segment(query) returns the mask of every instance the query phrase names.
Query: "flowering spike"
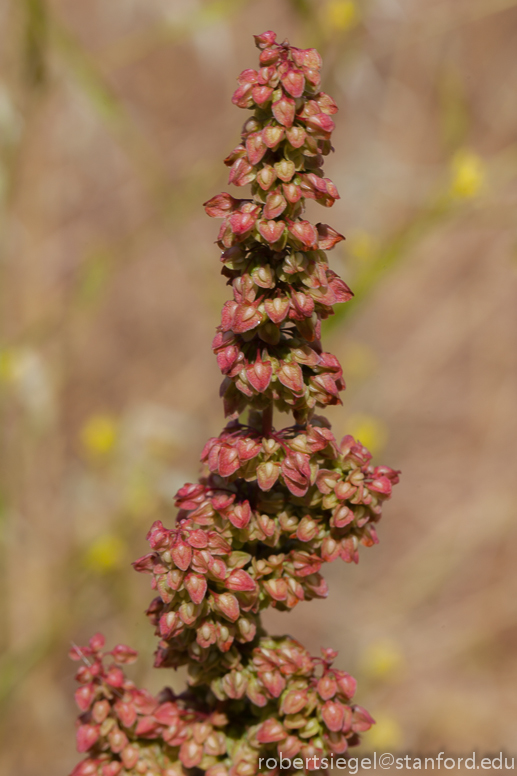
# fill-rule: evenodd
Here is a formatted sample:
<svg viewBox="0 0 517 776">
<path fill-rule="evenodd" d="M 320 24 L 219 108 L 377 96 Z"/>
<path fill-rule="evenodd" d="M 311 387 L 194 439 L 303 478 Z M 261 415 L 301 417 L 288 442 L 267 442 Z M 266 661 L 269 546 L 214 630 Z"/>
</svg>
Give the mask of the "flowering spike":
<svg viewBox="0 0 517 776">
<path fill-rule="evenodd" d="M 191 691 L 178 697 L 166 688 L 156 698 L 127 679 L 121 667 L 134 661 L 137 652 L 122 644 L 104 653 L 104 637 L 97 633 L 85 647 L 73 647 L 69 656 L 83 663 L 77 672 L 78 748 L 86 757 L 71 776 L 120 776 L 124 773 L 158 773 L 164 776 L 187 776 L 193 769 L 208 776 L 250 776 L 260 771 L 260 757 L 312 758 L 345 753 L 375 721 L 363 708 L 352 703 L 357 683 L 350 675 L 331 666 L 338 653 L 327 648 L 315 659 L 295 639 L 269 637 L 261 626 L 261 612 L 270 606 L 282 611 L 327 594 L 322 565 L 337 560 L 358 563 L 360 546 L 369 547 L 378 542 L 376 527 L 399 473 L 385 466 L 372 466 L 369 451 L 348 434 L 338 445 L 326 420 L 315 414 L 319 407 L 338 404 L 345 386 L 339 360 L 321 347 L 321 321 L 333 314 L 333 305 L 351 300 L 352 292 L 329 266 L 326 252 L 345 238 L 332 227 L 303 219 L 306 199 L 330 208 L 339 197 L 335 184 L 323 174 L 323 159 L 330 151 L 336 104 L 320 88 L 321 56 L 313 49 L 296 49 L 270 31 L 254 37 L 260 53 L 258 68 L 242 71 L 232 102 L 254 113 L 245 121 L 239 145 L 225 159 L 232 185 L 251 185 L 250 198 L 238 199 L 225 191 L 204 202 L 207 215 L 222 220 L 218 237 L 224 276 L 231 288 L 231 298 L 225 303 L 212 345 L 223 377 L 221 392 L 229 425 L 206 444 L 200 456 L 206 471 L 197 483 L 186 483 L 176 494 L 177 520 L 169 529 L 156 520 L 147 536 L 152 551 L 133 563 L 136 570 L 151 575 L 155 596 L 146 613 L 159 640 L 155 658 L 156 667 L 187 667 Z M 273 428 L 274 413 L 292 413 L 293 426 Z M 236 420 L 248 408 L 247 424 Z"/>
</svg>

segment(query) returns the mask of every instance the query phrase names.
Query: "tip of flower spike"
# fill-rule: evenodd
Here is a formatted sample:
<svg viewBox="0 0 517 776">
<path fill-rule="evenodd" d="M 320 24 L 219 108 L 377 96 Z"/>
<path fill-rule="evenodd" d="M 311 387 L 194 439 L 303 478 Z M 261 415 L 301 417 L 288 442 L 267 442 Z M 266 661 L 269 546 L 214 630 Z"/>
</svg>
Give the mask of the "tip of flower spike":
<svg viewBox="0 0 517 776">
<path fill-rule="evenodd" d="M 258 35 L 254 35 L 255 45 L 261 50 L 270 46 L 274 45 L 276 41 L 276 33 L 270 30 Z"/>
</svg>

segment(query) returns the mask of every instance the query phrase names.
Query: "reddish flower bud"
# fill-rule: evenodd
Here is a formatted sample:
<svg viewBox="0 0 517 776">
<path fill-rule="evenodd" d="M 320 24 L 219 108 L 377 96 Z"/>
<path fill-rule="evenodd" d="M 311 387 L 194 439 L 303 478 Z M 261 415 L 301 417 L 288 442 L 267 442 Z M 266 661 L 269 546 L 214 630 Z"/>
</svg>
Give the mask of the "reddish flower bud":
<svg viewBox="0 0 517 776">
<path fill-rule="evenodd" d="M 330 523 L 332 527 L 342 528 L 349 524 L 354 520 L 354 514 L 347 506 L 343 505 L 337 507 L 334 511 Z"/>
<path fill-rule="evenodd" d="M 257 105 L 262 106 L 270 101 L 274 91 L 272 87 L 264 85 L 257 85 L 252 88 L 251 94 L 252 98 Z"/>
<path fill-rule="evenodd" d="M 262 237 L 269 243 L 275 243 L 282 237 L 285 228 L 285 224 L 283 221 L 263 220 L 258 221 L 258 230 Z"/>
<path fill-rule="evenodd" d="M 291 127 L 293 123 L 295 115 L 295 100 L 284 95 L 272 104 L 272 112 L 277 122 L 285 127 Z"/>
<path fill-rule="evenodd" d="M 128 743 L 128 739 L 124 732 L 120 730 L 117 726 L 111 728 L 108 734 L 108 741 L 112 752 L 117 753 L 121 752 Z M 139 733 L 137 725 L 137 735 Z"/>
<path fill-rule="evenodd" d="M 216 626 L 216 642 L 217 646 L 221 652 L 226 652 L 230 650 L 234 640 L 233 634 L 230 629 L 227 625 L 217 621 Z"/>
<path fill-rule="evenodd" d="M 297 98 L 302 96 L 305 86 L 305 79 L 302 72 L 295 69 L 291 69 L 282 77 L 281 81 L 284 88 L 292 97 Z"/>
<path fill-rule="evenodd" d="M 252 459 L 260 453 L 262 449 L 262 444 L 259 440 L 247 437 L 249 438 L 239 438 L 237 442 L 237 448 L 241 462 L 244 462 Z"/>
<path fill-rule="evenodd" d="M 238 333 L 243 333 L 252 329 L 259 325 L 262 320 L 262 315 L 255 304 L 249 303 L 244 303 L 237 306 L 233 324 L 233 330 Z"/>
<path fill-rule="evenodd" d="M 89 645 L 92 651 L 95 652 L 102 650 L 105 645 L 105 637 L 100 633 L 96 633 L 89 641 Z"/>
<path fill-rule="evenodd" d="M 339 691 L 345 695 L 349 699 L 353 697 L 356 691 L 357 682 L 353 677 L 345 672 L 341 671 L 335 671 L 336 680 Z"/>
<path fill-rule="evenodd" d="M 248 380 L 255 390 L 262 394 L 269 386 L 272 375 L 272 366 L 270 361 L 262 361 L 258 359 L 255 363 L 251 364 L 246 367 L 246 371 Z"/>
<path fill-rule="evenodd" d="M 291 53 L 294 61 L 297 66 L 304 69 L 307 68 L 314 70 L 320 70 L 322 63 L 322 57 L 316 49 L 298 49 L 294 47 L 291 47 Z"/>
<path fill-rule="evenodd" d="M 297 185 L 293 183 L 284 184 L 281 185 L 286 199 L 290 204 L 294 204 L 299 201 L 302 196 L 301 188 Z"/>
<path fill-rule="evenodd" d="M 364 732 L 370 729 L 373 724 L 375 724 L 375 720 L 371 716 L 365 709 L 360 706 L 355 706 L 353 709 L 351 729 L 355 732 Z"/>
<path fill-rule="evenodd" d="M 189 545 L 197 549 L 202 549 L 206 547 L 208 543 L 207 532 L 201 529 L 194 529 L 196 530 L 189 531 L 187 539 Z"/>
<path fill-rule="evenodd" d="M 98 776 L 98 761 L 88 759 L 80 763 L 72 772 L 71 776 Z"/>
<path fill-rule="evenodd" d="M 247 137 L 246 142 L 246 148 L 249 162 L 253 165 L 255 165 L 259 163 L 268 149 L 263 139 L 261 132 L 255 132 Z M 258 88 L 264 88 L 263 86 Z"/>
<path fill-rule="evenodd" d="M 302 147 L 305 141 L 306 137 L 306 132 L 304 128 L 300 126 L 292 126 L 286 130 L 286 136 L 291 146 L 298 148 Z"/>
<path fill-rule="evenodd" d="M 319 679 L 317 686 L 317 690 L 320 697 L 324 700 L 329 700 L 334 697 L 337 691 L 337 684 L 335 680 L 331 674 L 327 674 Z"/>
<path fill-rule="evenodd" d="M 358 563 L 359 557 L 357 550 L 357 541 L 353 541 L 355 537 L 347 537 L 341 540 L 341 547 L 340 556 L 345 562 L 349 563 L 351 562 Z"/>
<path fill-rule="evenodd" d="M 123 766 L 121 762 L 115 761 L 102 765 L 102 776 L 118 776 L 122 770 Z"/>
<path fill-rule="evenodd" d="M 232 671 L 223 677 L 222 683 L 225 693 L 229 698 L 236 699 L 243 697 L 247 686 L 247 678 L 242 671 Z"/>
<path fill-rule="evenodd" d="M 309 460 L 309 456 L 301 453 L 286 456 L 282 464 L 282 473 L 289 489 L 294 496 L 303 496 L 307 491 L 310 479 L 311 473 Z"/>
<path fill-rule="evenodd" d="M 314 226 L 307 221 L 300 221 L 289 224 L 289 233 L 294 239 L 298 243 L 308 248 L 316 247 L 318 243 L 318 234 Z"/>
<path fill-rule="evenodd" d="M 233 594 L 229 593 L 224 593 L 222 594 L 213 594 L 214 606 L 215 610 L 219 612 L 233 623 L 239 618 L 240 609 L 239 611 L 239 603 Z"/>
<path fill-rule="evenodd" d="M 157 560 L 157 556 L 156 553 L 150 553 L 146 555 L 133 562 L 132 565 L 135 570 L 140 573 L 152 573 Z"/>
<path fill-rule="evenodd" d="M 277 371 L 278 378 L 283 385 L 294 392 L 296 394 L 301 394 L 304 390 L 303 374 L 299 364 L 295 363 L 288 364 L 283 362 L 282 361 L 279 368 Z"/>
<path fill-rule="evenodd" d="M 300 541 L 306 542 L 310 541 L 317 536 L 319 529 L 318 524 L 313 519 L 308 516 L 303 517 L 298 526 L 296 533 L 297 536 Z"/>
<path fill-rule="evenodd" d="M 287 736 L 287 734 L 280 722 L 276 719 L 270 718 L 262 724 L 257 733 L 257 741 L 260 743 L 265 744 L 284 740 Z"/>
<path fill-rule="evenodd" d="M 223 218 L 235 209 L 239 201 L 226 192 L 225 192 L 211 198 L 211 199 L 204 203 L 204 207 L 206 212 L 210 217 Z"/>
<path fill-rule="evenodd" d="M 337 106 L 333 99 L 327 94 L 323 92 L 320 92 L 317 98 L 317 102 L 322 112 L 330 115 L 338 112 Z"/>
<path fill-rule="evenodd" d="M 220 449 L 219 462 L 219 472 L 222 477 L 229 477 L 238 470 L 240 465 L 238 452 L 237 448 L 225 445 Z"/>
<path fill-rule="evenodd" d="M 289 301 L 287 297 L 277 297 L 272 299 L 266 300 L 265 305 L 265 310 L 270 320 L 277 324 L 281 323 L 285 318 L 289 309 Z"/>
<path fill-rule="evenodd" d="M 333 561 L 339 557 L 341 548 L 339 543 L 335 541 L 332 537 L 328 536 L 323 540 L 321 550 L 321 555 L 324 561 L 329 562 Z"/>
<path fill-rule="evenodd" d="M 256 174 L 254 168 L 246 159 L 241 157 L 236 160 L 232 166 L 229 175 L 228 182 L 238 186 L 244 186 L 254 180 Z"/>
<path fill-rule="evenodd" d="M 325 133 L 330 133 L 335 129 L 335 125 L 332 119 L 325 113 L 319 113 L 315 115 L 310 116 L 305 119 L 306 124 L 313 129 L 320 130 Z"/>
<path fill-rule="evenodd" d="M 276 40 L 276 33 L 272 31 L 267 31 L 259 35 L 255 35 L 254 38 L 256 46 L 260 49 L 263 49 L 270 46 L 273 46 Z"/>
<path fill-rule="evenodd" d="M 273 698 L 279 698 L 286 686 L 286 681 L 278 671 L 267 671 L 260 676 L 262 682 L 265 687 Z"/>
<path fill-rule="evenodd" d="M 282 578 L 277 579 L 267 580 L 262 583 L 264 589 L 273 600 L 278 601 L 284 601 L 287 596 L 287 586 L 286 581 Z"/>
<path fill-rule="evenodd" d="M 287 714 L 295 714 L 302 710 L 307 705 L 308 699 L 307 692 L 304 690 L 293 690 L 284 697 L 280 708 L 282 713 Z"/>
<path fill-rule="evenodd" d="M 88 751 L 98 741 L 100 734 L 100 728 L 98 725 L 84 724 L 78 728 L 76 735 L 77 750 L 81 753 Z"/>
<path fill-rule="evenodd" d="M 106 700 L 98 700 L 94 705 L 92 709 L 92 719 L 95 723 L 100 724 L 105 720 L 108 715 L 110 711 L 110 703 Z"/>
<path fill-rule="evenodd" d="M 279 179 L 286 183 L 290 181 L 294 175 L 296 171 L 294 163 L 291 161 L 283 158 L 280 162 L 275 163 L 274 168 L 277 175 Z"/>
<path fill-rule="evenodd" d="M 130 770 L 134 768 L 138 762 L 139 758 L 139 750 L 135 745 L 128 744 L 121 752 L 121 758 L 125 768 L 128 770 Z"/>
<path fill-rule="evenodd" d="M 287 203 L 284 197 L 277 190 L 268 195 L 265 207 L 263 211 L 264 218 L 269 219 L 275 219 L 285 210 Z"/>
<path fill-rule="evenodd" d="M 268 462 L 264 462 L 259 465 L 257 469 L 257 479 L 259 487 L 264 491 L 270 490 L 278 479 L 280 472 L 280 464 L 275 462 L 270 461 Z"/>
<path fill-rule="evenodd" d="M 291 759 L 295 758 L 300 751 L 302 744 L 297 736 L 290 735 L 278 745 L 278 751 L 281 757 Z"/>
<path fill-rule="evenodd" d="M 368 482 L 368 489 L 375 491 L 383 495 L 390 496 L 392 489 L 392 482 L 386 477 L 382 476 Z"/>
<path fill-rule="evenodd" d="M 329 700 L 324 705 L 321 712 L 323 720 L 329 730 L 339 732 L 342 728 L 345 716 L 344 713 L 344 708 L 342 704 Z"/>
<path fill-rule="evenodd" d="M 256 83 L 258 78 L 257 70 L 249 68 L 242 71 L 238 78 L 239 85 L 252 84 Z"/>
<path fill-rule="evenodd" d="M 246 83 L 239 86 L 235 91 L 232 97 L 232 103 L 241 108 L 246 108 L 251 107 L 252 103 L 251 93 L 252 87 L 252 83 Z"/>
<path fill-rule="evenodd" d="M 216 631 L 214 623 L 210 620 L 205 620 L 197 630 L 196 637 L 197 642 L 201 647 L 206 648 L 210 646 L 215 643 L 216 639 Z"/>
<path fill-rule="evenodd" d="M 228 519 L 237 529 L 244 529 L 249 524 L 251 517 L 251 510 L 248 500 L 235 505 L 228 513 Z"/>
<path fill-rule="evenodd" d="M 113 666 L 107 671 L 106 677 L 106 683 L 112 687 L 118 688 L 123 686 L 125 677 L 121 669 L 117 667 Z"/>
<path fill-rule="evenodd" d="M 250 642 L 255 638 L 256 632 L 256 625 L 253 621 L 249 620 L 242 616 L 237 622 L 237 626 L 239 634 L 238 640 L 245 642 Z"/>
<path fill-rule="evenodd" d="M 178 540 L 171 549 L 171 554 L 174 564 L 180 569 L 184 571 L 189 568 L 192 557 L 192 548 L 185 542 L 181 540 Z"/>
<path fill-rule="evenodd" d="M 205 577 L 198 574 L 191 573 L 186 576 L 184 583 L 186 589 L 191 599 L 194 604 L 200 604 L 203 600 L 206 594 L 207 588 L 207 582 Z"/>
<path fill-rule="evenodd" d="M 331 227 L 325 224 L 319 223 L 316 225 L 318 236 L 319 247 L 324 250 L 331 250 L 336 244 L 345 239 L 344 237 Z"/>
<path fill-rule="evenodd" d="M 179 758 L 182 764 L 187 768 L 194 768 L 200 764 L 203 756 L 203 747 L 195 742 L 193 739 L 182 743 L 179 752 Z"/>
<path fill-rule="evenodd" d="M 252 230 L 256 221 L 256 214 L 248 212 L 233 212 L 229 219 L 232 232 L 237 236 L 241 236 L 246 234 Z"/>
<path fill-rule="evenodd" d="M 80 687 L 76 690 L 74 694 L 75 700 L 78 706 L 81 711 L 87 711 L 90 707 L 92 702 L 95 695 L 95 688 L 93 684 L 89 683 Z"/>
<path fill-rule="evenodd" d="M 275 148 L 281 141 L 284 137 L 285 133 L 284 127 L 276 125 L 271 125 L 264 128 L 263 133 L 263 138 L 264 142 L 268 148 Z"/>
<path fill-rule="evenodd" d="M 159 631 L 161 636 L 165 639 L 169 639 L 173 634 L 176 630 L 179 624 L 179 617 L 177 613 L 173 611 L 169 611 L 162 615 L 159 621 Z"/>
<path fill-rule="evenodd" d="M 314 311 L 314 300 L 310 296 L 305 293 L 300 291 L 301 292 L 293 292 L 292 297 L 292 301 L 295 309 L 298 313 L 304 317 L 310 317 Z"/>
<path fill-rule="evenodd" d="M 256 179 L 259 185 L 263 190 L 267 191 L 273 184 L 277 178 L 276 170 L 270 165 L 264 165 L 258 173 Z"/>
<path fill-rule="evenodd" d="M 259 60 L 262 65 L 268 65 L 274 63 L 278 61 L 280 55 L 278 49 L 274 48 L 268 48 L 263 50 L 259 56 Z"/>
<path fill-rule="evenodd" d="M 232 571 L 225 582 L 226 587 L 230 590 L 237 592 L 252 591 L 256 591 L 256 583 L 248 573 L 241 569 Z"/>
<path fill-rule="evenodd" d="M 128 703 L 121 701 L 117 701 L 115 704 L 114 709 L 117 716 L 124 727 L 129 728 L 133 725 L 136 719 L 137 715 L 136 708 L 132 703 Z"/>
<path fill-rule="evenodd" d="M 119 644 L 115 646 L 111 653 L 116 663 L 121 664 L 130 664 L 136 661 L 138 657 L 138 652 L 130 647 L 126 645 Z"/>
</svg>

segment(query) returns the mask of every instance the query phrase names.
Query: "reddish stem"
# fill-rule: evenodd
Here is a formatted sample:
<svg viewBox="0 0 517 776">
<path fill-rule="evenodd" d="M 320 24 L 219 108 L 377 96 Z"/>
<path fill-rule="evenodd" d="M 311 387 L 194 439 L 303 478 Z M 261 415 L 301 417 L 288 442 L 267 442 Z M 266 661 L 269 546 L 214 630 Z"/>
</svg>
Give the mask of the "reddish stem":
<svg viewBox="0 0 517 776">
<path fill-rule="evenodd" d="M 262 432 L 263 436 L 267 437 L 271 436 L 273 427 L 273 402 L 267 408 L 263 410 L 262 415 Z"/>
</svg>

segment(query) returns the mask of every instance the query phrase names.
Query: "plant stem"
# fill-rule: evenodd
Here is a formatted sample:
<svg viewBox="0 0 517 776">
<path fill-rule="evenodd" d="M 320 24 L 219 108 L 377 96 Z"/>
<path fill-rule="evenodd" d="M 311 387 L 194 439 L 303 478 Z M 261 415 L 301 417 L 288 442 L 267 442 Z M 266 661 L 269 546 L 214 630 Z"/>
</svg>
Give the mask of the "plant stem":
<svg viewBox="0 0 517 776">
<path fill-rule="evenodd" d="M 273 402 L 267 408 L 263 410 L 262 415 L 262 430 L 263 436 L 270 436 L 272 432 L 273 426 Z"/>
</svg>

